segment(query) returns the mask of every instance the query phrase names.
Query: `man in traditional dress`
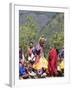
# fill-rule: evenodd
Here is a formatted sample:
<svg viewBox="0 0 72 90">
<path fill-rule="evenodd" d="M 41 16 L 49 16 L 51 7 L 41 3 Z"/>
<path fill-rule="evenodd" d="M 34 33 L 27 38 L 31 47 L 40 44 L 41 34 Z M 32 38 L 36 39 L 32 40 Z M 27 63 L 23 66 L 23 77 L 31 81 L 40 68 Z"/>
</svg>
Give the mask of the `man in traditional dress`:
<svg viewBox="0 0 72 90">
<path fill-rule="evenodd" d="M 57 60 L 58 56 L 57 58 L 57 52 L 55 48 L 51 48 L 48 54 L 48 68 L 49 76 L 56 76 L 57 72 Z"/>
</svg>

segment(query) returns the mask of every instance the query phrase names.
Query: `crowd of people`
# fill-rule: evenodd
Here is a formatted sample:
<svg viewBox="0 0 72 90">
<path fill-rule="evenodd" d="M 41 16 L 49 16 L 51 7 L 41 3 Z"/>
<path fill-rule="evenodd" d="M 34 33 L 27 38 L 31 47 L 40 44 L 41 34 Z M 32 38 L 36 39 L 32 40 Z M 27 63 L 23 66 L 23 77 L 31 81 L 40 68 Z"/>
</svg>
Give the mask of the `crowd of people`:
<svg viewBox="0 0 72 90">
<path fill-rule="evenodd" d="M 48 53 L 48 57 L 47 60 L 44 56 L 44 47 L 46 40 L 44 37 L 45 36 L 41 36 L 39 39 L 38 43 L 36 43 L 38 44 L 34 46 L 33 42 L 30 42 L 27 52 L 27 59 L 25 59 L 24 54 L 21 47 L 20 49 L 19 47 L 19 77 L 20 79 L 35 78 L 40 78 L 55 77 L 60 77 L 64 76 L 64 48 L 63 48 L 58 52 L 56 48 L 54 47 L 50 47 L 50 49 Z"/>
</svg>

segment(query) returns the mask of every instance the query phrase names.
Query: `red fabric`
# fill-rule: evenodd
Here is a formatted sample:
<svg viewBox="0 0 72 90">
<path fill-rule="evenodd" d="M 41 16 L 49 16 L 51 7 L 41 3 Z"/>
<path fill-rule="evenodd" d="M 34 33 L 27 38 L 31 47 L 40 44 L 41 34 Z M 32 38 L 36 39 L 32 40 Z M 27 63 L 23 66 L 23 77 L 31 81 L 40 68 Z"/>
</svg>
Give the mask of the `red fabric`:
<svg viewBox="0 0 72 90">
<path fill-rule="evenodd" d="M 55 75 L 56 71 L 57 73 L 57 54 L 56 49 L 52 48 L 49 52 L 48 63 L 48 69 L 49 75 L 53 75 L 51 76 Z"/>
</svg>

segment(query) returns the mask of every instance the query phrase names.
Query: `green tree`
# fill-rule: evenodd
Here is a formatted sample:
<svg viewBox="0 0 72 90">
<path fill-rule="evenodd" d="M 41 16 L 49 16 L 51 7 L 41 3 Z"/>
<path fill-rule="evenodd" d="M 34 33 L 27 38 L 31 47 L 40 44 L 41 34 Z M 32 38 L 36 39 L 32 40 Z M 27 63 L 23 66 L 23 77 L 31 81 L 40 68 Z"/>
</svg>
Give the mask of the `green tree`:
<svg viewBox="0 0 72 90">
<path fill-rule="evenodd" d="M 59 32 L 55 32 L 55 33 L 49 40 L 50 47 L 51 46 L 53 46 L 57 48 L 58 49 L 62 48 L 64 45 L 64 33 L 63 32 L 57 33 Z"/>
<path fill-rule="evenodd" d="M 29 44 L 29 42 L 33 41 L 34 43 L 35 41 L 37 36 L 36 35 L 36 34 L 38 30 L 37 31 L 38 27 L 37 24 L 33 19 L 31 16 L 27 16 L 26 19 L 26 23 L 25 21 L 24 25 L 20 26 L 19 29 L 19 43 L 20 47 L 22 47 L 25 54 L 27 52 L 27 48 Z"/>
</svg>

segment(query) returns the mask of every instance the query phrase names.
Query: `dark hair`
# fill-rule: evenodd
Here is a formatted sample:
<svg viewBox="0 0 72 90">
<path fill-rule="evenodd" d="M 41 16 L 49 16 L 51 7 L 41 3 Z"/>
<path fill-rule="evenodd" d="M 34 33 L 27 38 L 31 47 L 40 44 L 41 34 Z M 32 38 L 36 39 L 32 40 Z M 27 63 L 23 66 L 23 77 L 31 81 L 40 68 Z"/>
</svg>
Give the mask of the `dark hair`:
<svg viewBox="0 0 72 90">
<path fill-rule="evenodd" d="M 59 49 L 56 48 L 57 56 L 59 53 Z"/>
<path fill-rule="evenodd" d="M 40 48 L 38 51 L 36 48 L 36 54 L 39 55 L 40 55 Z"/>
<path fill-rule="evenodd" d="M 30 43 L 29 41 L 29 45 L 31 42 L 33 44 L 32 40 Z"/>
</svg>

